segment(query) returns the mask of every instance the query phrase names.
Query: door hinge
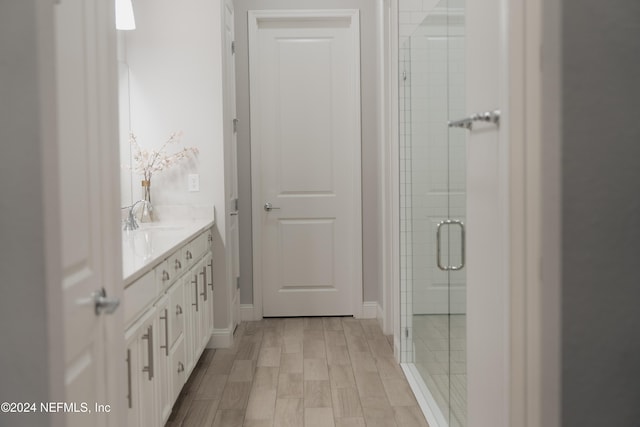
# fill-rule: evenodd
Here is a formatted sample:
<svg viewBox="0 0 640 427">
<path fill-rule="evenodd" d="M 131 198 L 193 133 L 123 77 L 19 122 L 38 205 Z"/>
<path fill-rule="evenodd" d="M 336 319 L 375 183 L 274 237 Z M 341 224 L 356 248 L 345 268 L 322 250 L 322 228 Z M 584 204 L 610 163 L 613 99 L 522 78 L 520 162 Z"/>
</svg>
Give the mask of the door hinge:
<svg viewBox="0 0 640 427">
<path fill-rule="evenodd" d="M 234 208 L 233 209 L 234 211 L 238 211 L 238 205 L 239 203 L 238 198 L 234 198 L 233 201 Z"/>
<path fill-rule="evenodd" d="M 240 289 L 240 279 L 239 275 L 236 279 L 236 288 L 239 289 Z"/>
<path fill-rule="evenodd" d="M 234 118 L 233 121 L 233 132 L 236 133 L 237 131 L 239 120 L 236 118 Z"/>
<path fill-rule="evenodd" d="M 235 54 L 235 41 L 232 41 L 231 44 L 231 53 L 234 54 Z"/>
<path fill-rule="evenodd" d="M 409 332 L 408 327 L 405 327 L 405 338 L 409 338 Z"/>
</svg>

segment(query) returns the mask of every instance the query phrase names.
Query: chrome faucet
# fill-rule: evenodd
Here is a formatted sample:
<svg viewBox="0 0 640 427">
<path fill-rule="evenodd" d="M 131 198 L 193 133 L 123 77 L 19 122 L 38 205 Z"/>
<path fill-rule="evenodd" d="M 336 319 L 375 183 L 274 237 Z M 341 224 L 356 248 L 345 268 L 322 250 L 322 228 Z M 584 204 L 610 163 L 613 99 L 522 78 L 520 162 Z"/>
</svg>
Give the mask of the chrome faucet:
<svg viewBox="0 0 640 427">
<path fill-rule="evenodd" d="M 127 218 L 124 221 L 124 231 L 137 230 L 139 226 L 136 219 L 134 214 L 135 208 L 139 203 L 143 203 L 145 209 L 149 212 L 151 212 L 153 208 L 149 202 L 143 199 L 136 202 L 130 206 Z"/>
</svg>

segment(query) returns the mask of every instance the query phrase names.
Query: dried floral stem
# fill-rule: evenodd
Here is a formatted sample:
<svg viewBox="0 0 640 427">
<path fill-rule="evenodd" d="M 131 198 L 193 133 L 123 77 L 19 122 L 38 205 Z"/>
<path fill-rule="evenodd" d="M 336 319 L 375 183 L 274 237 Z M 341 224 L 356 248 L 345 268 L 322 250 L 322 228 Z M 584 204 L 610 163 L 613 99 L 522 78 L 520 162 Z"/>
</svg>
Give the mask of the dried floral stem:
<svg viewBox="0 0 640 427">
<path fill-rule="evenodd" d="M 138 143 L 136 137 L 132 132 L 130 135 L 130 143 L 134 149 L 133 158 L 136 164 L 134 169 L 138 174 L 143 175 L 145 181 L 150 181 L 151 177 L 154 172 L 160 172 L 170 167 L 181 160 L 186 158 L 190 155 L 197 155 L 199 150 L 195 147 L 186 147 L 176 153 L 170 155 L 165 152 L 168 145 L 180 142 L 182 136 L 182 132 L 173 132 L 158 150 L 151 150 L 142 148 Z"/>
</svg>

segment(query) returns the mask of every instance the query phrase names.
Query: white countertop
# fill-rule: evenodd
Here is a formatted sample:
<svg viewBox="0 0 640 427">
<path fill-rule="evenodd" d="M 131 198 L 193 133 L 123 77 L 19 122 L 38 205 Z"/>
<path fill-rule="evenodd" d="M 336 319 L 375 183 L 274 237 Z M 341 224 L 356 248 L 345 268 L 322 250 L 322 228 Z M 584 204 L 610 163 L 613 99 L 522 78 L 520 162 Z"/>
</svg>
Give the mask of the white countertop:
<svg viewBox="0 0 640 427">
<path fill-rule="evenodd" d="M 140 224 L 140 228 L 134 231 L 122 231 L 122 249 L 124 286 L 126 287 L 137 279 L 153 269 L 156 265 L 178 248 L 205 230 L 213 226 L 214 222 L 212 219 L 196 219 L 189 221 L 168 221 Z"/>
</svg>

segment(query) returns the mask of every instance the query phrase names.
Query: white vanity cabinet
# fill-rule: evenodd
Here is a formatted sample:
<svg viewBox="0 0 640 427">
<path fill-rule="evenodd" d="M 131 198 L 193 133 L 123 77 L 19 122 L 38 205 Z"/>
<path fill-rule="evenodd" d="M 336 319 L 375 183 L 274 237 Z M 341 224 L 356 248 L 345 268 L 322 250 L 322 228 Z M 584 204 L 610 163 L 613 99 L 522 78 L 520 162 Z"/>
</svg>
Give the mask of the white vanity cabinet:
<svg viewBox="0 0 640 427">
<path fill-rule="evenodd" d="M 160 427 L 164 425 L 171 413 L 172 407 L 195 364 L 209 341 L 213 330 L 213 286 L 211 273 L 213 268 L 210 240 L 211 231 L 206 229 L 150 264 L 145 268 L 146 272 L 125 287 L 126 356 L 128 423 L 130 427 Z"/>
</svg>

